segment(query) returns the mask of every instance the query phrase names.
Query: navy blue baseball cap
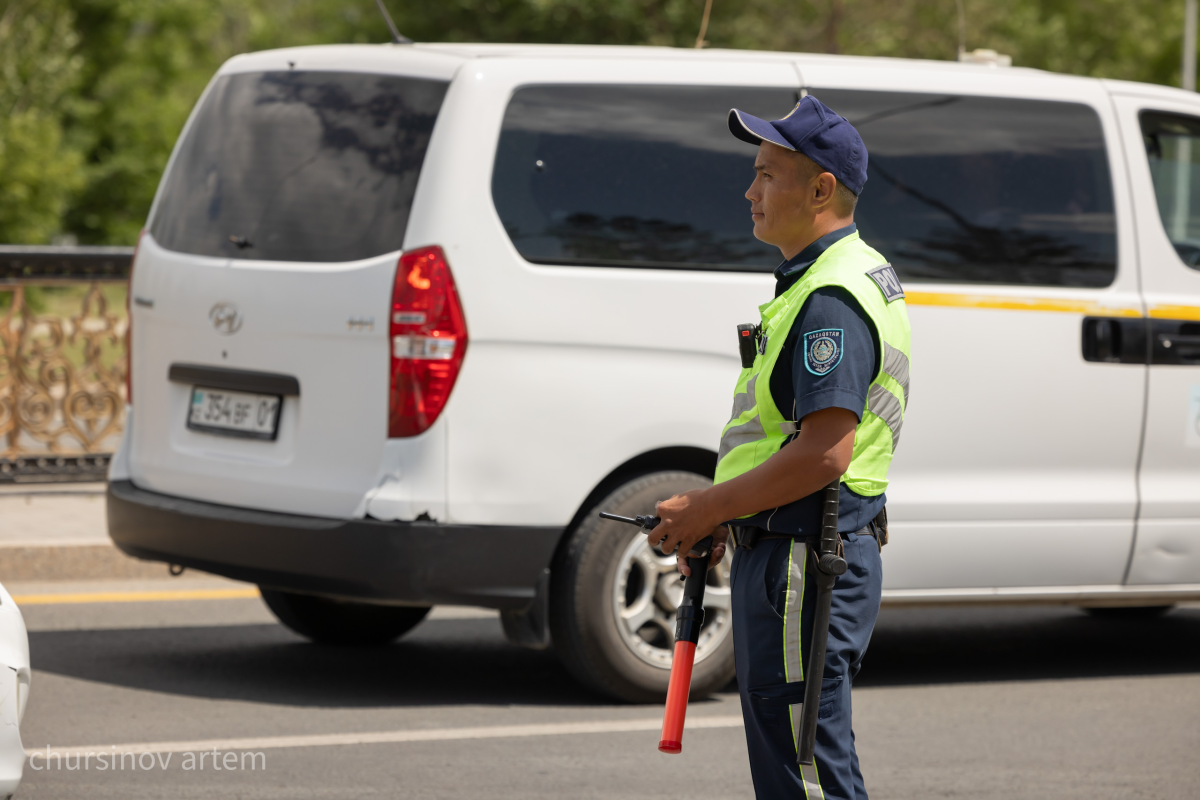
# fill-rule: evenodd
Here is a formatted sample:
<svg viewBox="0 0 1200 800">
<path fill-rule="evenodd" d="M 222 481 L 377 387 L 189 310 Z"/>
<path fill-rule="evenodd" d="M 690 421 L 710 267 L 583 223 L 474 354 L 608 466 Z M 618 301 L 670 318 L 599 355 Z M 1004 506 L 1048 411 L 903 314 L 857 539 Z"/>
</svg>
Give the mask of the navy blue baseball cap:
<svg viewBox="0 0 1200 800">
<path fill-rule="evenodd" d="M 766 121 L 734 108 L 729 111 L 728 125 L 732 134 L 743 141 L 757 145 L 764 140 L 789 150 L 800 152 L 832 174 L 855 195 L 859 195 L 867 179 L 867 150 L 857 130 L 844 118 L 837 114 L 810 94 L 801 99 L 787 116 L 775 121 Z"/>
</svg>

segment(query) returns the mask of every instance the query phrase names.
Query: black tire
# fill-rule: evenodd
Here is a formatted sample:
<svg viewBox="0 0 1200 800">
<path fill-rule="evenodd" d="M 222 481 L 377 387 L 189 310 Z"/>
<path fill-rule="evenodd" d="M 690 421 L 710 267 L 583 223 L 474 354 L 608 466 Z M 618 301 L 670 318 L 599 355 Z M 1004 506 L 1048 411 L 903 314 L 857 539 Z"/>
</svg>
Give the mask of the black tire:
<svg viewBox="0 0 1200 800">
<path fill-rule="evenodd" d="M 1163 615 L 1172 609 L 1175 605 L 1161 605 L 1159 606 L 1125 606 L 1103 607 L 1090 607 L 1084 608 L 1085 612 L 1092 616 L 1103 619 L 1148 619 L 1158 617 Z"/>
<path fill-rule="evenodd" d="M 559 551 L 551 571 L 550 623 L 554 648 L 571 674 L 584 685 L 617 699 L 637 703 L 662 702 L 669 680 L 670 638 L 660 634 L 654 647 L 666 663 L 652 664 L 637 654 L 618 628 L 616 579 L 618 570 L 633 539 L 645 534 L 630 525 L 598 519 L 598 511 L 604 510 L 623 515 L 653 514 L 655 502 L 682 492 L 712 485 L 710 479 L 690 472 L 656 472 L 628 480 L 586 513 Z M 709 613 L 705 626 L 716 625 L 711 635 L 713 643 L 695 665 L 691 687 L 692 697 L 703 697 L 726 686 L 734 676 L 734 656 L 730 614 L 726 611 L 719 614 Z M 729 558 L 710 573 L 710 585 L 722 580 L 727 587 Z"/>
<path fill-rule="evenodd" d="M 396 639 L 420 623 L 430 611 L 430 607 L 390 606 L 338 600 L 318 596 L 287 592 L 259 587 L 265 603 L 284 626 L 316 643 L 355 646 L 384 645 Z"/>
</svg>

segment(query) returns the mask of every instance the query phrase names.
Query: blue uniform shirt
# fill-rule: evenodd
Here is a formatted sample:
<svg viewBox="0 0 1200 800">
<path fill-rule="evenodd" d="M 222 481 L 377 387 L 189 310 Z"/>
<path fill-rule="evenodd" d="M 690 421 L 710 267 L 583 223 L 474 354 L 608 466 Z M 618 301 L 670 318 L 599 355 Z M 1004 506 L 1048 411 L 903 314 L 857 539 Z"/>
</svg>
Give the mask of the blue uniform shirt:
<svg viewBox="0 0 1200 800">
<path fill-rule="evenodd" d="M 846 408 L 861 419 L 870 383 L 879 370 L 880 356 L 874 324 L 849 292 L 839 287 L 825 287 L 810 294 L 794 322 L 770 379 L 770 389 L 774 402 L 786 418 L 799 421 L 809 414 L 831 407 Z M 806 536 L 819 535 L 822 515 L 821 492 L 780 507 L 762 512 L 737 524 L 755 525 L 773 532 Z M 776 269 L 776 297 L 791 288 L 824 251 L 836 242 L 856 231 L 856 225 L 852 224 L 822 237 Z M 855 532 L 869 523 L 885 505 L 886 496 L 866 497 L 857 494 L 843 484 L 840 491 L 839 532 Z M 808 332 L 840 330 L 842 356 L 834 367 L 815 365 L 810 348 L 800 343 Z"/>
</svg>

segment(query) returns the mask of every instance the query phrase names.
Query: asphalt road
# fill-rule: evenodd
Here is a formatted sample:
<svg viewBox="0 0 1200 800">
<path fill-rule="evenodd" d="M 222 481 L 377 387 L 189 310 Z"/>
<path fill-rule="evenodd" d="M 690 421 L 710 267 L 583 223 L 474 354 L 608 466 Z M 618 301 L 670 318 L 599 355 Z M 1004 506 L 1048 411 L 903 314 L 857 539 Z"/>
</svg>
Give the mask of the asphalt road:
<svg viewBox="0 0 1200 800">
<path fill-rule="evenodd" d="M 32 761 L 17 798 L 689 798 L 752 798 L 736 687 L 690 709 L 688 730 L 682 757 L 656 753 L 659 707 L 615 705 L 576 686 L 551 654 L 509 647 L 493 614 L 467 609 L 441 609 L 401 642 L 387 648 L 351 650 L 312 646 L 275 624 L 259 600 L 243 598 L 145 602 L 25 604 L 35 676 L 22 734 L 29 749 L 81 747 L 111 756 L 139 743 L 166 743 L 170 754 L 128 755 L 117 769 L 109 759 Z M 854 696 L 859 753 L 874 800 L 941 798 L 1075 798 L 1079 799 L 1200 798 L 1200 607 L 1187 607 L 1156 620 L 1099 620 L 1072 609 L 884 610 Z M 158 583 L 66 587 L 8 586 L 14 594 L 156 588 Z M 230 587 L 201 581 L 188 587 Z"/>
</svg>

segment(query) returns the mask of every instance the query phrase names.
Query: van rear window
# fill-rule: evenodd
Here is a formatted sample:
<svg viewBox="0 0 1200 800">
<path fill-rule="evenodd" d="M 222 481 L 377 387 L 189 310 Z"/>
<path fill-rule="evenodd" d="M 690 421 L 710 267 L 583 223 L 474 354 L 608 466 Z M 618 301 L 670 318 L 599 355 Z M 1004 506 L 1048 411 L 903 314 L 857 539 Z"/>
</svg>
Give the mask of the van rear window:
<svg viewBox="0 0 1200 800">
<path fill-rule="evenodd" d="M 516 91 L 506 111 L 493 172 L 492 193 L 497 212 L 518 252 L 530 262 L 571 265 L 770 271 L 781 261 L 779 250 L 755 240 L 745 192 L 754 176 L 755 148 L 733 138 L 728 131 L 725 115 L 735 106 L 757 115 L 783 115 L 798 100 L 795 90 L 785 88 L 665 86 L 561 85 L 524 87 Z"/>
<path fill-rule="evenodd" d="M 1101 123 L 1096 111 L 1084 104 L 1018 99 L 888 92 L 812 89 L 812 93 L 856 126 L 868 149 L 868 179 L 855 214 L 862 237 L 892 262 L 902 280 L 1088 287 L 1108 286 L 1116 275 L 1116 240 L 1112 183 Z"/>
<path fill-rule="evenodd" d="M 449 84 L 433 80 L 361 73 L 287 71 L 229 75 L 218 78 L 197 113 L 168 173 L 149 229 L 157 242 L 169 250 L 201 255 L 246 259 L 328 262 L 357 260 L 401 249 L 412 200 L 432 129 Z"/>
</svg>

